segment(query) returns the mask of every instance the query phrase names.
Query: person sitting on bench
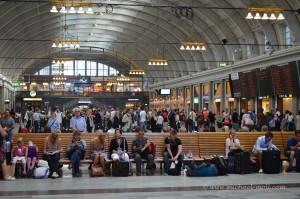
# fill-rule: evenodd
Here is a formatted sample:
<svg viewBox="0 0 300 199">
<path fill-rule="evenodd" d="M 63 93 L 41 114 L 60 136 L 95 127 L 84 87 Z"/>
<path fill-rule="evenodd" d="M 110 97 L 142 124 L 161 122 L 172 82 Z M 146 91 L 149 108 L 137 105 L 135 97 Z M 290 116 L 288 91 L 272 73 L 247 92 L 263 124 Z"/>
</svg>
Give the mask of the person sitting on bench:
<svg viewBox="0 0 300 199">
<path fill-rule="evenodd" d="M 51 135 L 46 137 L 44 141 L 44 148 L 43 152 L 44 154 L 43 159 L 47 161 L 50 168 L 50 177 L 54 179 L 59 177 L 58 173 L 59 167 L 60 153 L 62 152 L 61 143 L 61 139 L 60 139 L 58 134 L 56 133 L 51 133 Z"/>
<path fill-rule="evenodd" d="M 255 145 L 254 144 L 253 152 L 257 157 L 258 155 L 258 159 L 260 167 L 259 173 L 263 173 L 262 164 L 262 151 L 266 150 L 271 149 L 273 145 L 272 142 L 273 135 L 272 132 L 269 131 L 263 136 L 258 137 L 258 138 Z"/>
<path fill-rule="evenodd" d="M 87 149 L 87 145 L 85 140 L 80 138 L 80 134 L 81 135 L 77 130 L 73 130 L 73 138 L 72 140 L 68 142 L 67 149 L 66 151 L 70 159 L 70 163 L 68 167 L 69 170 L 73 169 L 74 172 L 76 177 L 79 177 L 79 172 L 80 160 L 84 159 L 86 150 Z"/>
<path fill-rule="evenodd" d="M 122 134 L 121 130 L 117 128 L 114 133 L 114 139 L 111 140 L 110 145 L 110 151 L 111 157 L 113 161 L 120 161 L 129 162 L 129 156 L 127 152 L 128 152 L 128 147 L 127 143 L 126 138 L 122 138 L 121 136 Z"/>
<path fill-rule="evenodd" d="M 132 152 L 134 153 L 134 157 L 136 164 L 136 169 L 137 173 L 136 174 L 137 176 L 141 176 L 141 168 L 142 158 L 147 160 L 146 173 L 148 175 L 153 175 L 154 173 L 153 162 L 154 164 L 154 158 L 152 154 L 149 154 L 148 146 L 151 144 L 148 138 L 143 136 L 145 134 L 143 131 L 142 132 L 140 127 L 136 127 L 135 130 L 135 131 L 137 134 L 137 138 L 133 141 L 132 146 Z"/>
<path fill-rule="evenodd" d="M 93 138 L 90 142 L 90 149 L 91 155 L 90 153 L 90 158 L 93 162 L 94 165 L 97 165 L 99 162 L 101 166 L 103 169 L 105 165 L 104 166 L 105 159 L 106 161 L 108 160 L 107 157 L 105 142 L 105 138 L 104 134 L 100 133 L 97 137 Z"/>
<path fill-rule="evenodd" d="M 292 164 L 294 160 L 295 155 L 297 151 L 300 146 L 300 130 L 296 130 L 295 132 L 295 136 L 288 139 L 288 142 L 284 152 L 285 156 L 289 158 L 289 167 L 287 171 L 291 172 L 292 170 L 293 172 L 293 166 Z"/>
<path fill-rule="evenodd" d="M 15 177 L 13 176 L 9 176 L 9 172 L 8 167 L 6 161 L 6 157 L 4 147 L 6 140 L 5 141 L 6 133 L 6 128 L 2 128 L 1 124 L 0 127 L 0 162 L 2 169 L 3 179 L 6 181 L 10 181 L 15 180 Z"/>
<path fill-rule="evenodd" d="M 182 152 L 182 144 L 181 140 L 177 137 L 177 133 L 174 129 L 170 132 L 170 136 L 166 137 L 164 143 L 165 143 L 164 162 L 165 175 L 168 175 L 170 168 L 170 161 L 175 161 L 176 166 L 175 167 L 175 168 L 179 173 L 181 170 L 182 165 L 184 157 L 184 156 Z"/>
</svg>

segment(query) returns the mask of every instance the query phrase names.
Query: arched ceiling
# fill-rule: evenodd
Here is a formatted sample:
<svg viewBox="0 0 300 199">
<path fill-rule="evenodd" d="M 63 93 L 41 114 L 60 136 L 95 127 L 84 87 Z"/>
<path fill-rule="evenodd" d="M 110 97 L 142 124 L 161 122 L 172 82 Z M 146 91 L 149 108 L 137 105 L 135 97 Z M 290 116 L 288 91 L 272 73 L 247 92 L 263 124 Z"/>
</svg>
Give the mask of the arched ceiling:
<svg viewBox="0 0 300 199">
<path fill-rule="evenodd" d="M 300 41 L 299 13 L 288 11 L 284 12 L 285 20 L 279 21 L 245 20 L 247 13 L 245 8 L 251 4 L 253 0 L 144 0 L 137 1 L 127 0 L 92 0 L 95 14 L 70 14 L 50 13 L 51 1 L 47 0 L 17 0 L 15 1 L 0 1 L 0 73 L 14 80 L 26 73 L 32 73 L 42 67 L 48 65 L 55 56 L 90 58 L 110 62 L 119 69 L 127 70 L 131 67 L 144 69 L 147 77 L 152 78 L 157 82 L 162 80 L 186 75 L 204 70 L 215 68 L 219 60 L 232 61 L 237 56 L 234 51 L 241 48 L 242 54 L 245 50 L 245 44 L 253 44 L 251 51 L 252 55 L 259 56 L 262 47 L 256 44 L 265 43 L 258 35 L 265 34 L 272 45 L 281 45 L 283 36 L 277 27 L 281 24 L 288 25 L 296 41 Z M 79 39 L 82 47 L 79 51 L 70 50 L 66 49 L 63 53 L 55 48 L 51 48 L 52 40 L 57 39 L 66 23 L 69 33 Z M 193 51 L 179 51 L 179 42 L 192 38 L 192 26 L 196 31 L 196 39 L 209 44 L 205 52 Z M 178 19 L 172 12 L 170 6 L 179 6 L 194 7 L 195 16 L 191 21 L 183 17 Z M 170 61 L 168 66 L 161 67 L 157 66 L 148 66 L 147 60 L 157 56 L 156 49 L 158 48 L 163 56 Z M 297 10 L 300 6 L 300 0 L 268 0 L 271 2 L 282 6 L 287 10 Z M 113 13 L 106 13 L 105 4 L 113 4 Z M 222 45 L 222 39 L 227 39 L 229 45 Z M 277 46 L 273 47 L 277 50 L 281 48 Z M 102 2 L 104 6 L 98 6 Z"/>
</svg>

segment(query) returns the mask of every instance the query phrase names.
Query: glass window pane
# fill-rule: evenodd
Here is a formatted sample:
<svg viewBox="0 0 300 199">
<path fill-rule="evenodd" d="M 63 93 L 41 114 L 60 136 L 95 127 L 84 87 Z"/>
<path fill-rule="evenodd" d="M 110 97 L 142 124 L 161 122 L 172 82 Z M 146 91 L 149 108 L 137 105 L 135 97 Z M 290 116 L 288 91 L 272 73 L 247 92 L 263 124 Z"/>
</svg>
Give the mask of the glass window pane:
<svg viewBox="0 0 300 199">
<path fill-rule="evenodd" d="M 76 60 L 75 63 L 75 75 L 79 75 L 83 76 L 87 75 L 85 73 L 85 61 L 80 60 Z"/>
<path fill-rule="evenodd" d="M 71 76 L 75 75 L 74 74 L 74 70 L 73 63 L 75 62 L 71 61 L 66 61 L 64 65 L 64 75 Z"/>
</svg>

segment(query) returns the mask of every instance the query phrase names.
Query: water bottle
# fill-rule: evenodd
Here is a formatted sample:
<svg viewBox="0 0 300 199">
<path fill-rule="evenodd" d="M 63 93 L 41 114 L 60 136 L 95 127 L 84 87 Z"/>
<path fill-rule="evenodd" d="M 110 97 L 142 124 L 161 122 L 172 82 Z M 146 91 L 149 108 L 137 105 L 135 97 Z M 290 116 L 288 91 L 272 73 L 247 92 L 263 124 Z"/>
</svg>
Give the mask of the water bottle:
<svg viewBox="0 0 300 199">
<path fill-rule="evenodd" d="M 10 141 L 6 141 L 5 145 L 4 143 L 4 148 L 5 152 L 8 152 L 6 153 L 11 152 L 11 142 Z"/>
</svg>

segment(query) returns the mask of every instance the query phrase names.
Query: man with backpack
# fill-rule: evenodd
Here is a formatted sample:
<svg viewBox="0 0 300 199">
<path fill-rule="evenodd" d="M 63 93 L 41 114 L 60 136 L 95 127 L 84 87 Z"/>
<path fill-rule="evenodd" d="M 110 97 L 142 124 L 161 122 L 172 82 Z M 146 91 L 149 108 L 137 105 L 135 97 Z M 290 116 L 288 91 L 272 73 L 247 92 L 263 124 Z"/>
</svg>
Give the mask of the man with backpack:
<svg viewBox="0 0 300 199">
<path fill-rule="evenodd" d="M 165 144 L 164 161 L 164 165 L 165 175 L 171 174 L 172 175 L 179 175 L 181 170 L 182 165 L 184 156 L 182 152 L 182 143 L 180 139 L 178 138 L 177 137 L 177 133 L 174 129 L 170 132 L 170 136 L 165 139 Z M 170 173 L 170 161 L 174 161 L 175 163 L 174 173 Z"/>
<path fill-rule="evenodd" d="M 151 144 L 150 140 L 146 137 L 143 135 L 145 134 L 141 129 L 140 127 L 136 127 L 135 129 L 135 133 L 137 133 L 137 137 L 132 143 L 132 152 L 134 153 L 134 157 L 136 164 L 136 176 L 141 176 L 141 168 L 142 158 L 147 160 L 146 173 L 148 175 L 153 175 L 155 171 L 153 167 L 154 160 L 154 156 L 153 155 L 149 153 L 149 148 L 148 148 Z"/>
</svg>

